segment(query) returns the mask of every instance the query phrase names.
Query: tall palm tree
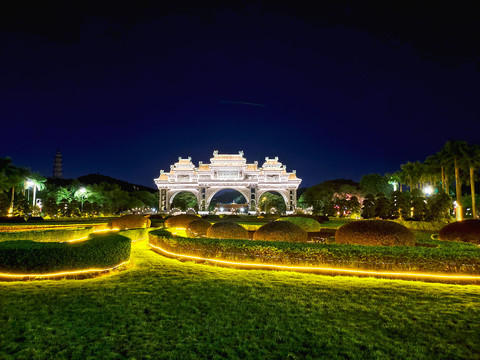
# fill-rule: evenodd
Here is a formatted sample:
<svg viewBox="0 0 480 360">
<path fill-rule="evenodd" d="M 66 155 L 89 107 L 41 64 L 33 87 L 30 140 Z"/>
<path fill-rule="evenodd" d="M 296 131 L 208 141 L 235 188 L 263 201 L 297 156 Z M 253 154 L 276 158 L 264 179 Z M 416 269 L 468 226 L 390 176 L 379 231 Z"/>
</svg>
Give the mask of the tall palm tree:
<svg viewBox="0 0 480 360">
<path fill-rule="evenodd" d="M 403 174 L 403 177 L 406 183 L 408 184 L 410 188 L 410 192 L 414 189 L 415 177 L 414 170 L 415 172 L 414 164 L 410 162 L 405 163 L 407 164 L 402 164 L 401 166 L 401 170 Z"/>
<path fill-rule="evenodd" d="M 9 208 L 8 214 L 13 215 L 15 192 L 16 188 L 17 188 L 21 185 L 25 178 L 29 173 L 27 169 L 19 167 L 14 166 L 10 158 L 1 159 L 0 169 L 2 180 L 2 188 L 8 189 L 11 193 L 10 207 Z"/>
<path fill-rule="evenodd" d="M 433 155 L 426 158 L 424 164 L 425 168 L 425 172 L 424 176 L 427 180 L 429 184 L 435 187 L 440 180 L 443 187 L 443 168 L 440 160 L 437 155 Z"/>
<path fill-rule="evenodd" d="M 472 214 L 474 219 L 478 218 L 476 207 L 475 194 L 475 169 L 480 169 L 480 146 L 477 144 L 473 144 L 475 145 L 465 147 L 464 158 L 464 163 L 469 172 L 470 178 L 470 183 L 472 202 Z"/>
<path fill-rule="evenodd" d="M 33 206 L 32 207 L 33 211 L 35 211 L 36 203 L 36 194 L 37 190 L 41 191 L 45 189 L 45 186 L 46 178 L 37 173 L 34 173 L 30 175 L 29 180 L 31 181 L 33 188 L 33 203 L 32 201 Z"/>
<path fill-rule="evenodd" d="M 447 141 L 442 150 L 444 151 L 447 162 L 452 163 L 452 161 L 455 171 L 455 180 L 456 188 L 457 206 L 456 215 L 457 221 L 463 220 L 463 211 L 462 200 L 461 185 L 460 170 L 460 166 L 465 155 L 468 146 L 467 142 L 463 141 Z"/>
</svg>

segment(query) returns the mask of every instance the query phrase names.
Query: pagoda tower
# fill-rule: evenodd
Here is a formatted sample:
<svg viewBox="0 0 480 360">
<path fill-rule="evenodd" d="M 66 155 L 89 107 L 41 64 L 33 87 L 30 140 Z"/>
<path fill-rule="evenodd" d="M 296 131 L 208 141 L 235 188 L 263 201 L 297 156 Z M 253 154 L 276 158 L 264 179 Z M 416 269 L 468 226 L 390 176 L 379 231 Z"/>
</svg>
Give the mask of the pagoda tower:
<svg viewBox="0 0 480 360">
<path fill-rule="evenodd" d="M 57 150 L 55 157 L 53 169 L 53 173 L 52 177 L 58 179 L 59 179 L 63 178 L 63 174 L 62 157 L 60 150 Z"/>
</svg>

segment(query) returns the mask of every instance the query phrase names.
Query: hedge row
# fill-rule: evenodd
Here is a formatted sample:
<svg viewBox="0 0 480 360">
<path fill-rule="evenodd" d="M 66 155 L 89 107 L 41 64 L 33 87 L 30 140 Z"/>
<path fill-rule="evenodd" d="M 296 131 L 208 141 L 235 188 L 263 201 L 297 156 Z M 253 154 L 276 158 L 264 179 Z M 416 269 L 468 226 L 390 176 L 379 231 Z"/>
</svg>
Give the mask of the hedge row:
<svg viewBox="0 0 480 360">
<path fill-rule="evenodd" d="M 424 246 L 412 247 L 392 247 L 349 245 L 276 242 L 260 241 L 186 238 L 174 237 L 164 230 L 156 230 L 149 233 L 149 240 L 152 245 L 158 245 L 167 250 L 176 253 L 194 255 L 209 258 L 220 258 L 234 261 L 305 266 L 314 266 L 372 270 L 407 271 L 423 271 L 443 273 L 453 273 L 480 274 L 480 247 L 470 244 L 452 243 L 432 240 L 428 241 L 431 247 Z"/>
<path fill-rule="evenodd" d="M 0 232 L 0 241 L 23 240 L 32 240 L 38 242 L 61 242 L 68 241 L 74 239 L 82 238 L 86 237 L 96 229 L 93 227 L 84 227 L 80 228 L 53 229 L 45 230 L 31 230 L 27 231 L 5 232 Z"/>
<path fill-rule="evenodd" d="M 117 234 L 92 234 L 90 239 L 82 242 L 66 243 L 44 243 L 25 240 L 6 241 L 0 243 L 0 272 L 13 273 L 48 273 L 61 271 L 78 270 L 92 268 L 106 268 L 114 266 L 126 261 L 130 258 L 131 244 L 131 238 Z"/>
</svg>

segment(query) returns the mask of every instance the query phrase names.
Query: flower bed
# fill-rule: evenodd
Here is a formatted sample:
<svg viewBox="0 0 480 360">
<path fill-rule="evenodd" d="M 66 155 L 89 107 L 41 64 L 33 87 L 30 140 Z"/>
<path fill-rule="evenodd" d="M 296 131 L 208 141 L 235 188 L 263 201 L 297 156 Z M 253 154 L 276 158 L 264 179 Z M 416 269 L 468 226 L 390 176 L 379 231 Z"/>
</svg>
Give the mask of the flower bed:
<svg viewBox="0 0 480 360">
<path fill-rule="evenodd" d="M 198 239 L 175 237 L 165 230 L 156 230 L 149 233 L 149 241 L 151 245 L 160 247 L 173 253 L 191 255 L 211 259 L 221 259 L 230 261 L 301 266 L 313 266 L 334 268 L 391 271 L 417 271 L 433 273 L 480 274 L 480 247 L 471 244 L 455 243 L 430 240 L 424 242 L 436 247 L 423 246 L 411 247 L 391 247 L 333 244 L 314 244 L 262 241 L 211 239 L 207 238 Z"/>
</svg>

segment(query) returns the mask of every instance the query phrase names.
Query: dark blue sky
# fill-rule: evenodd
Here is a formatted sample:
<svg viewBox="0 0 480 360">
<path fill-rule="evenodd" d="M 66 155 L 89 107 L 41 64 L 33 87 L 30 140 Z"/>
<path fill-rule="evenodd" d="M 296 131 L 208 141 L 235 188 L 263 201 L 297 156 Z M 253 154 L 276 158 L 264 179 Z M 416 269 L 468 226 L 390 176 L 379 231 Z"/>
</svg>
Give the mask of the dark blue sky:
<svg viewBox="0 0 480 360">
<path fill-rule="evenodd" d="M 208 161 L 215 149 L 225 153 L 243 150 L 248 160 L 262 162 L 265 156 L 278 156 L 289 170 L 295 169 L 306 186 L 334 178 L 360 179 L 363 174 L 393 172 L 404 162 L 421 160 L 439 150 L 446 140 L 455 138 L 479 143 L 480 113 L 479 37 L 470 8 L 434 9 L 404 6 L 399 8 L 342 2 L 322 8 L 283 8 L 261 2 L 242 2 L 232 6 L 197 7 L 187 3 L 166 9 L 154 2 L 131 7 L 79 5 L 68 7 L 59 2 L 48 8 L 9 8 L 0 27 L 0 114 L 2 134 L 0 157 L 10 156 L 15 162 L 50 177 L 57 147 L 63 153 L 65 178 L 96 172 L 151 187 L 161 168 L 166 170 L 180 156 L 192 156 L 195 163 Z"/>
</svg>

